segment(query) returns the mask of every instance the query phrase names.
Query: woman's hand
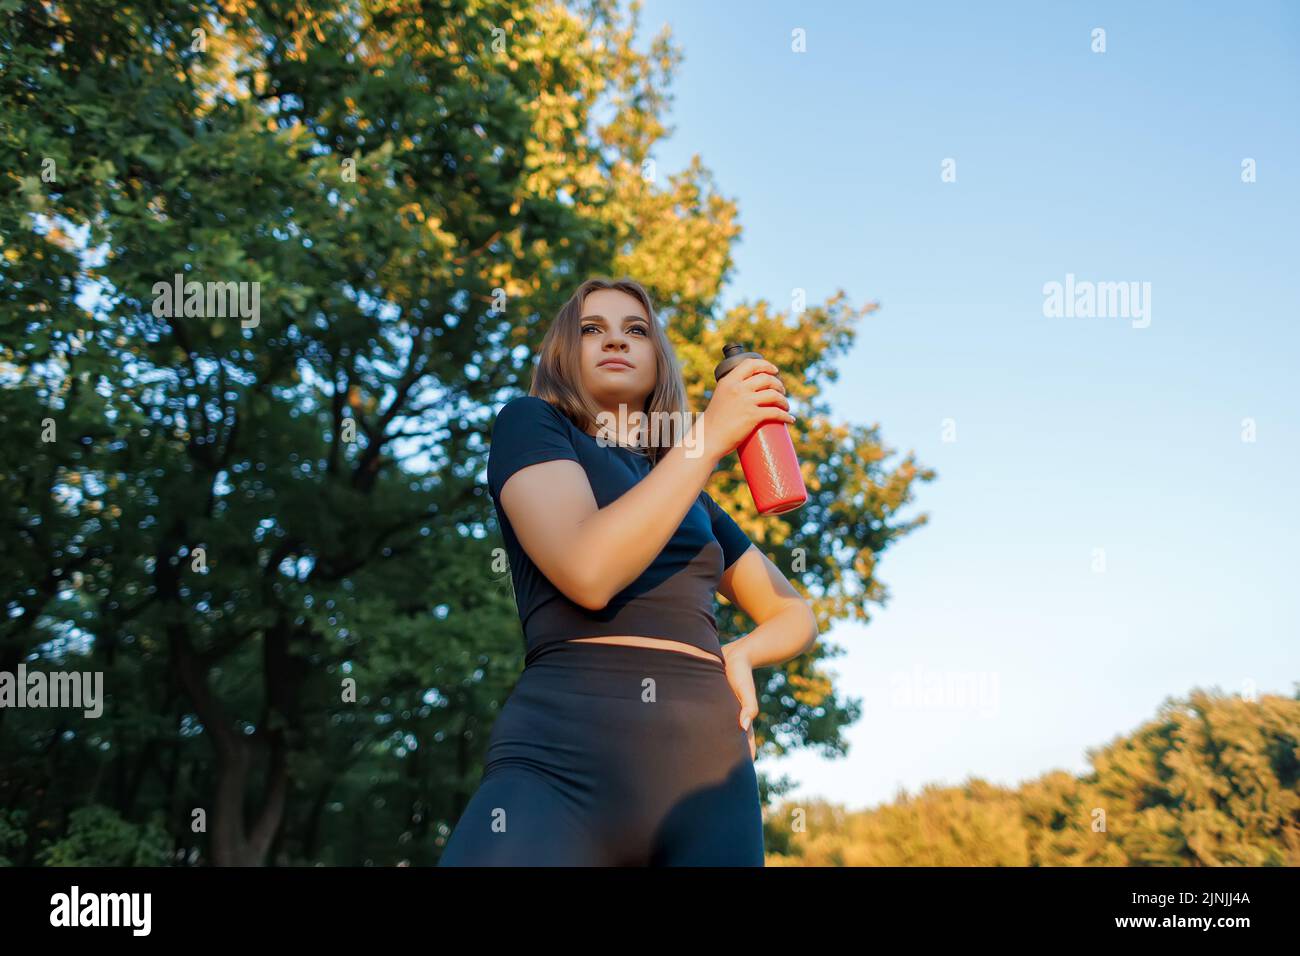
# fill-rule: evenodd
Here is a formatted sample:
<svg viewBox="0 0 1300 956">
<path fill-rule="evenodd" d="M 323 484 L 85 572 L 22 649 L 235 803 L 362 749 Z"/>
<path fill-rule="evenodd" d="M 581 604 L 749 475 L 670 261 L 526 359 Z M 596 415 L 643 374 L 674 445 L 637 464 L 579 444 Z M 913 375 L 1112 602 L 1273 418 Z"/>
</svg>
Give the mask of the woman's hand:
<svg viewBox="0 0 1300 956">
<path fill-rule="evenodd" d="M 775 365 L 761 358 L 748 358 L 739 363 L 718 381 L 707 408 L 698 421 L 699 440 L 714 460 L 720 461 L 728 455 L 760 425 L 768 421 L 791 423 L 797 419 L 788 412 L 789 404 Z"/>
<path fill-rule="evenodd" d="M 756 758 L 756 746 L 753 725 L 753 720 L 758 714 L 755 685 L 753 679 L 752 668 L 744 651 L 732 643 L 723 646 L 727 680 L 740 705 L 738 720 L 740 727 L 746 731 L 752 760 Z M 727 650 L 735 646 L 735 650 Z"/>
</svg>

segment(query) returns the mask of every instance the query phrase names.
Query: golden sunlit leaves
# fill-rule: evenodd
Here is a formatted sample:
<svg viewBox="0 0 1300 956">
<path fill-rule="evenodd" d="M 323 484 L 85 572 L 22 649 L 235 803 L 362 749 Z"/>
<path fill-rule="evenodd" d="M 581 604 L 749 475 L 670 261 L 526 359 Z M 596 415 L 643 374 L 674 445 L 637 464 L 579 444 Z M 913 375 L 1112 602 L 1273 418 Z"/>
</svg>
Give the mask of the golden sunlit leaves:
<svg viewBox="0 0 1300 956">
<path fill-rule="evenodd" d="M 723 344 L 739 337 L 779 365 L 801 421 L 791 429 L 812 504 L 789 516 L 758 516 L 734 455 L 710 483 L 720 503 L 803 593 L 815 593 L 819 621 L 861 614 L 884 590 L 873 578 L 876 553 L 908 529 L 889 513 L 921 473 L 909 464 L 889 474 L 878 435 L 820 420 L 819 399 L 835 359 L 852 339 L 857 316 L 841 294 L 791 320 L 789 303 L 746 303 L 724 312 L 717 307 L 741 232 L 737 200 L 719 189 L 699 156 L 680 171 L 644 164 L 663 135 L 667 79 L 678 58 L 662 33 L 644 54 L 633 24 L 601 20 L 590 29 L 565 3 L 483 4 L 372 0 L 358 7 L 294 2 L 259 8 L 252 0 L 222 0 L 203 11 L 207 49 L 198 57 L 120 34 L 143 79 L 139 110 L 104 111 L 130 128 L 119 143 L 109 127 L 86 153 L 107 157 L 88 182 L 85 220 L 107 207 L 111 277 L 133 298 L 113 314 L 133 330 L 116 347 L 139 349 L 163 373 L 147 383 L 111 367 L 120 408 L 152 416 L 160 398 L 191 411 L 189 419 L 151 423 L 167 437 L 145 440 L 149 458 L 126 481 L 149 491 L 163 517 L 207 506 L 213 475 L 201 472 L 233 447 L 234 464 L 211 528 L 233 540 L 253 540 L 267 514 L 309 541 L 301 551 L 345 560 L 380 551 L 372 534 L 383 526 L 348 471 L 413 357 L 424 378 L 410 398 L 435 385 L 480 410 L 527 381 L 529 355 L 559 304 L 590 270 L 630 275 L 649 287 L 683 365 L 692 411 L 703 411 Z M 235 321 L 167 323 L 143 316 L 148 335 L 136 334 L 142 296 L 155 270 L 168 276 L 182 265 L 200 279 L 264 281 L 262 325 L 237 350 Z M 439 544 L 400 565 L 357 569 L 366 587 L 338 598 L 340 618 L 369 635 L 406 616 L 392 614 L 385 587 L 396 579 L 393 601 L 418 610 L 418 569 L 474 543 L 448 521 L 452 501 L 428 528 Z M 829 679 L 799 661 L 771 716 L 797 737 L 812 724 L 826 741 L 841 719 Z M 375 456 L 366 475 L 379 475 L 377 501 L 397 513 L 421 515 L 431 494 L 388 479 L 390 458 Z M 32 277 L 66 237 L 56 234 L 2 253 Z M 509 615 L 488 626 L 475 619 L 464 646 L 468 658 L 515 632 Z M 252 566 L 259 586 L 235 599 L 242 617 L 277 609 L 259 604 L 262 574 L 255 560 L 225 560 L 232 577 Z M 348 448 L 331 435 L 341 389 L 362 435 Z M 401 634 L 400 655 L 449 655 L 422 631 Z M 187 379 L 214 367 L 232 374 L 185 406 Z M 173 520 L 139 527 L 127 544 L 154 551 Z M 21 183 L 24 202 L 45 203 L 54 192 L 35 180 Z M 405 350 L 417 329 L 428 333 L 429 354 Z M 334 482 L 347 492 L 333 510 L 321 504 Z M 482 584 L 464 564 L 465 592 L 481 598 Z M 155 491 L 188 486 L 200 490 L 188 501 Z M 189 606 L 197 630 L 212 623 L 207 610 Z M 435 468 L 437 481 L 455 485 L 457 468 Z M 459 508 L 481 488 L 453 488 Z M 217 408 L 226 388 L 241 395 L 229 409 Z"/>
</svg>

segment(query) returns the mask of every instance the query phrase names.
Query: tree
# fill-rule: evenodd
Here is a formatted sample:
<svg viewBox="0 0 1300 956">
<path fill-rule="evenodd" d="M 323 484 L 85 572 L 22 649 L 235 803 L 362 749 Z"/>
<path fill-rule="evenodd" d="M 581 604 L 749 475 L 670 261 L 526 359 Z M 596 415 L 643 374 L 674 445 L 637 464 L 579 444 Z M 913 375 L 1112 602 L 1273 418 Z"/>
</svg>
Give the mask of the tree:
<svg viewBox="0 0 1300 956">
<path fill-rule="evenodd" d="M 789 326 L 763 303 L 715 316 L 735 237 L 734 204 L 714 195 L 699 161 L 661 187 L 647 167 L 676 54 L 663 34 L 642 54 L 612 3 L 227 1 L 195 5 L 3 4 L 0 148 L 11 189 L 0 194 L 3 422 L 5 620 L 0 625 L 0 664 L 104 670 L 110 702 L 99 721 L 37 711 L 1 713 L 4 805 L 29 810 L 19 861 L 37 860 L 41 835 L 70 835 L 75 808 L 95 803 L 140 826 L 161 810 L 177 858 L 232 866 L 282 861 L 430 861 L 477 780 L 488 730 L 520 667 L 519 625 L 482 476 L 492 409 L 527 386 L 531 357 L 556 309 L 585 275 L 630 272 L 648 280 L 683 357 L 697 409 L 723 339 L 739 332 L 790 372 L 811 412 L 858 315 L 838 297 Z M 787 566 L 802 547 L 806 580 L 824 623 L 884 595 L 873 576 L 877 552 L 925 519 L 890 523 L 925 473 L 909 459 L 887 472 L 876 432 L 811 420 L 799 446 L 813 498 L 798 518 L 751 521 L 747 529 Z M 839 701 L 813 655 L 770 674 L 767 745 L 835 747 L 855 705 Z M 734 496 L 738 470 L 719 482 Z"/>
<path fill-rule="evenodd" d="M 1300 864 L 1300 692 L 1291 698 L 1271 694 L 1256 699 L 1197 689 L 1185 698 L 1164 701 L 1155 717 L 1135 731 L 1088 752 L 1093 771 L 1080 777 L 1054 770 L 1011 791 L 974 778 L 959 787 L 926 787 L 915 798 L 904 793 L 889 805 L 854 813 L 823 801 L 806 806 L 787 804 L 772 811 L 767 822 L 770 862 L 780 865 L 917 866 L 1295 866 Z"/>
</svg>

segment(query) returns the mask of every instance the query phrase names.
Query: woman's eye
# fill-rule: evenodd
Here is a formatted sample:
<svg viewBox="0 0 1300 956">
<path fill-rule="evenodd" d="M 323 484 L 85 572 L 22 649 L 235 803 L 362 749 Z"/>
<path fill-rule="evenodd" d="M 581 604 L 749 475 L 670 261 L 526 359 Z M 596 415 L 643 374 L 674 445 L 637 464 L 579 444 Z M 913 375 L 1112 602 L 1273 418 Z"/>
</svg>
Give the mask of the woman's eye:
<svg viewBox="0 0 1300 956">
<path fill-rule="evenodd" d="M 629 331 L 639 332 L 643 336 L 648 336 L 648 330 L 643 326 L 632 326 Z M 601 327 L 593 325 L 585 325 L 581 327 L 580 331 L 583 335 L 590 329 L 594 329 L 599 332 Z"/>
</svg>

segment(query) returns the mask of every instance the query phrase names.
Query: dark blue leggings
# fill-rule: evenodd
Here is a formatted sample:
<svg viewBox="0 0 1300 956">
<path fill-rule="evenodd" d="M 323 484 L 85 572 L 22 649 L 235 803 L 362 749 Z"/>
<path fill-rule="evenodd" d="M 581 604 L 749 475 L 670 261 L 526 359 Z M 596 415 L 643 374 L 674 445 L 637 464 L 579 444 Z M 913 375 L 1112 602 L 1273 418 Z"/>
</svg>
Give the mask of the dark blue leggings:
<svg viewBox="0 0 1300 956">
<path fill-rule="evenodd" d="M 677 651 L 634 646 L 568 641 L 546 646 L 526 668 L 492 728 L 482 778 L 443 851 L 439 866 L 764 866 L 764 844 L 757 781 L 746 733 L 738 726 L 739 702 L 728 683 L 723 665 Z"/>
</svg>

